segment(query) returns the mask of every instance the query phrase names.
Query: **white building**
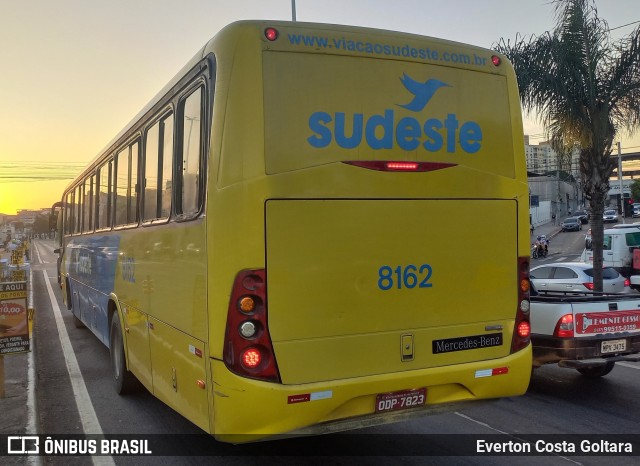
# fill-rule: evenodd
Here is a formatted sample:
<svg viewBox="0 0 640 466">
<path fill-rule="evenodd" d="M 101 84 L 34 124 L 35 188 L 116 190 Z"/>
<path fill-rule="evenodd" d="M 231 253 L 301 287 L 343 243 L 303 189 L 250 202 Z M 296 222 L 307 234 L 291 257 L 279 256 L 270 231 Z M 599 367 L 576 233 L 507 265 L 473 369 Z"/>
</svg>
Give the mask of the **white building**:
<svg viewBox="0 0 640 466">
<path fill-rule="evenodd" d="M 557 154 L 551 146 L 550 141 L 543 141 L 536 145 L 531 145 L 529 136 L 524 135 L 525 147 L 525 151 L 527 171 L 533 173 L 540 175 L 550 172 L 557 171 L 560 167 Z M 573 175 L 576 180 L 579 180 L 580 176 L 579 160 L 580 156 L 580 150 L 576 147 L 571 155 L 571 159 L 564 170 Z"/>
</svg>

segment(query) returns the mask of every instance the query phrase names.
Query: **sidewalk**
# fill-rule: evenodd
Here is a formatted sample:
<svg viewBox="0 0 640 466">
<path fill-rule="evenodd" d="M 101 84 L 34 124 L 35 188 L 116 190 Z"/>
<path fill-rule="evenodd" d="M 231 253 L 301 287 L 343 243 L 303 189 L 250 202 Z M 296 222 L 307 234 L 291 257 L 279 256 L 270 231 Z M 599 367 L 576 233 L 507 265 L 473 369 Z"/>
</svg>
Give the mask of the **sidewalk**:
<svg viewBox="0 0 640 466">
<path fill-rule="evenodd" d="M 34 433 L 26 431 L 28 423 L 27 407 L 28 401 L 28 373 L 30 361 L 30 353 L 17 353 L 1 356 L 3 368 L 0 368 L 0 385 L 0 393 L 4 390 L 4 397 L 0 397 L 0 434 L 17 435 Z M 10 252 L 0 248 L 0 259 L 10 259 Z M 8 461 L 8 464 L 21 464 L 22 460 Z M 32 307 L 34 303 L 28 302 L 28 306 Z M 31 349 L 33 352 L 33 342 L 31 338 Z"/>
<path fill-rule="evenodd" d="M 562 231 L 560 225 L 554 225 L 553 220 L 547 223 L 536 227 L 530 236 L 532 244 L 536 237 L 544 234 L 550 239 L 554 237 Z"/>
</svg>

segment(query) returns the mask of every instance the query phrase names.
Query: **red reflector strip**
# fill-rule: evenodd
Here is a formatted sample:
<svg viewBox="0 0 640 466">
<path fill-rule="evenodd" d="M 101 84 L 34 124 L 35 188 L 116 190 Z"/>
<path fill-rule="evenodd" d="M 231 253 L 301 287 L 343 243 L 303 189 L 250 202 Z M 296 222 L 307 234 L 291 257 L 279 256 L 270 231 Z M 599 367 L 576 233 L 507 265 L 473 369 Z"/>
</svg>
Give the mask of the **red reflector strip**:
<svg viewBox="0 0 640 466">
<path fill-rule="evenodd" d="M 327 390 L 325 391 L 303 394 L 292 395 L 288 396 L 288 404 L 292 404 L 304 402 L 323 400 L 332 398 L 333 394 L 332 390 Z"/>
<path fill-rule="evenodd" d="M 302 394 L 298 395 L 294 395 L 288 396 L 288 404 L 292 404 L 311 401 L 310 400 L 310 394 Z"/>
<path fill-rule="evenodd" d="M 379 171 L 390 171 L 413 172 L 424 172 L 433 171 L 456 166 L 457 164 L 452 163 L 430 162 L 407 162 L 385 161 L 344 161 L 343 163 L 356 166 L 362 168 Z"/>
<path fill-rule="evenodd" d="M 475 373 L 475 378 L 481 378 L 507 374 L 509 370 L 508 367 L 499 367 L 501 368 L 497 368 L 482 370 L 477 370 Z"/>
<path fill-rule="evenodd" d="M 492 371 L 492 375 L 498 375 L 507 374 L 508 372 L 508 367 L 503 367 L 499 368 L 494 368 Z"/>
</svg>

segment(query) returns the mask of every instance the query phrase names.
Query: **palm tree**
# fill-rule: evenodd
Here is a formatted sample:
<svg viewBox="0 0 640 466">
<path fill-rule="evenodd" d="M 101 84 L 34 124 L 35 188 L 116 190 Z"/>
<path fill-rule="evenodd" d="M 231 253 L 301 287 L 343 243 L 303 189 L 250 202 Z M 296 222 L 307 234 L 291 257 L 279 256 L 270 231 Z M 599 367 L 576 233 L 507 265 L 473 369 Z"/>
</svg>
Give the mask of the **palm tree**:
<svg viewBox="0 0 640 466">
<path fill-rule="evenodd" d="M 580 167 L 584 194 L 592 208 L 592 232 L 594 255 L 594 289 L 602 292 L 603 238 L 603 215 L 605 199 L 609 190 L 609 179 L 616 165 L 611 153 L 615 136 L 623 129 L 630 133 L 640 127 L 640 26 L 619 42 L 612 42 L 607 23 L 598 17 L 594 0 L 555 0 L 556 25 L 554 31 L 527 38 L 517 36 L 513 44 L 501 38 L 494 48 L 507 56 L 513 65 L 518 79 L 521 101 L 525 111 L 536 110 L 555 147 L 563 147 L 569 150 L 577 144 L 580 148 Z"/>
</svg>

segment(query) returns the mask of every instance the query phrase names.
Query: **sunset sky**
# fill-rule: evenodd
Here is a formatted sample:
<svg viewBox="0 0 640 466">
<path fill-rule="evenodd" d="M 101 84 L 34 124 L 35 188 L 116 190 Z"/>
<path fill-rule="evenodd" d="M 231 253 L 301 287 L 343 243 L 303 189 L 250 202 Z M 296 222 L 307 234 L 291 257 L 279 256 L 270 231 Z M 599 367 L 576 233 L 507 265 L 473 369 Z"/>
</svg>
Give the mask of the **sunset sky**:
<svg viewBox="0 0 640 466">
<path fill-rule="evenodd" d="M 75 0 L 0 0 L 0 200 L 0 213 L 14 214 L 16 209 L 48 207 L 60 198 L 63 190 L 71 180 L 138 112 L 215 33 L 228 23 L 242 19 L 291 19 L 291 0 L 111 0 L 107 1 Z M 411 32 L 489 47 L 501 37 L 514 39 L 516 35 L 539 34 L 554 27 L 554 9 L 548 0 L 296 0 L 297 20 L 302 21 L 347 24 Z M 599 16 L 607 21 L 612 29 L 640 20 L 640 0 L 597 0 Z M 640 135 L 620 134 L 623 152 L 640 151 Z M 542 129 L 534 120 L 526 119 L 524 128 L 534 144 L 542 140 Z M 617 39 L 631 32 L 637 24 L 611 31 Z"/>
</svg>

